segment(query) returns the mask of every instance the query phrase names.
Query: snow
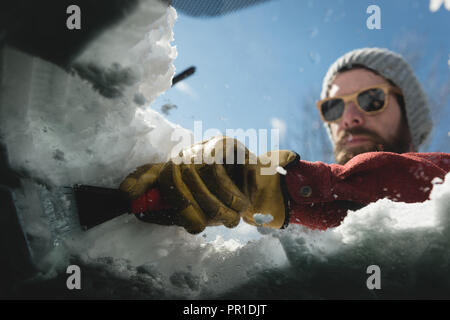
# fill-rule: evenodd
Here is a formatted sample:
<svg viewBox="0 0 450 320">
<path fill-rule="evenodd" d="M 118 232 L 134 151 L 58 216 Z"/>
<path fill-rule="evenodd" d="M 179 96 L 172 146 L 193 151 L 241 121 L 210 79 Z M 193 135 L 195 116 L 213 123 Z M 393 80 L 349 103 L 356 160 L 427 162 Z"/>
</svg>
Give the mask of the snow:
<svg viewBox="0 0 450 320">
<path fill-rule="evenodd" d="M 282 167 L 278 166 L 276 169 L 277 172 L 282 175 L 286 175 L 287 173 L 287 171 Z"/>
<path fill-rule="evenodd" d="M 254 220 L 257 225 L 263 225 L 272 221 L 273 220 L 273 216 L 269 214 L 265 214 L 257 213 L 253 215 Z"/>
<path fill-rule="evenodd" d="M 445 8 L 445 9 L 450 11 L 450 0 L 430 0 L 429 7 L 430 12 L 434 12 L 438 11 L 441 7 L 443 4 Z"/>
<path fill-rule="evenodd" d="M 132 43 L 131 52 L 118 49 L 119 54 L 107 53 L 109 63 L 116 62 L 138 74 L 138 81 L 123 88 L 121 97 L 105 98 L 88 82 L 49 63 L 8 48 L 3 50 L 2 80 L 6 89 L 2 95 L 0 127 L 12 166 L 24 173 L 23 187 L 15 192 L 18 210 L 36 263 L 41 272 L 37 278 L 41 281 L 51 281 L 64 273 L 68 265 L 75 263 L 81 266 L 82 274 L 92 281 L 84 280 L 84 292 L 93 297 L 185 298 L 192 299 L 231 298 L 310 298 L 447 297 L 450 290 L 450 256 L 448 248 L 450 237 L 450 173 L 443 182 L 436 180 L 429 200 L 423 203 L 407 204 L 383 199 L 348 215 L 339 227 L 323 231 L 312 230 L 293 224 L 281 231 L 247 225 L 243 221 L 237 228 L 211 227 L 199 235 L 188 234 L 183 228 L 146 224 L 129 215 L 120 216 L 88 231 L 78 230 L 70 216 L 70 199 L 61 193 L 59 187 L 79 183 L 115 187 L 134 168 L 145 163 L 166 160 L 174 147 L 180 147 L 177 141 L 171 141 L 170 136 L 175 132 L 192 135 L 189 131 L 169 122 L 160 114 L 135 100 L 138 93 L 149 103 L 170 87 L 176 50 L 172 43 L 172 29 L 176 19 L 175 9 L 170 8 L 155 19 L 146 31 L 148 37 L 137 43 Z M 381 290 L 371 291 L 366 288 L 367 268 L 371 265 L 379 265 L 382 275 Z M 89 48 L 79 61 L 103 64 L 95 59 L 103 49 L 100 42 L 93 48 Z"/>
</svg>

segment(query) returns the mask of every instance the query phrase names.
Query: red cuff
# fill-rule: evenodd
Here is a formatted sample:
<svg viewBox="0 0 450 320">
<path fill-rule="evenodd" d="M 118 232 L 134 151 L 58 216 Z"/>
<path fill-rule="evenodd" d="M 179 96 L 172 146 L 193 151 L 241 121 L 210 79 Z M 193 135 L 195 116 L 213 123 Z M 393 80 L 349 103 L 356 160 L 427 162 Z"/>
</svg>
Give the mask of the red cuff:
<svg viewBox="0 0 450 320">
<path fill-rule="evenodd" d="M 313 203 L 333 201 L 332 192 L 333 187 L 332 184 L 332 177 L 329 165 L 322 162 L 317 162 L 300 161 L 289 168 L 285 178 L 286 185 L 290 198 L 297 203 Z"/>
</svg>

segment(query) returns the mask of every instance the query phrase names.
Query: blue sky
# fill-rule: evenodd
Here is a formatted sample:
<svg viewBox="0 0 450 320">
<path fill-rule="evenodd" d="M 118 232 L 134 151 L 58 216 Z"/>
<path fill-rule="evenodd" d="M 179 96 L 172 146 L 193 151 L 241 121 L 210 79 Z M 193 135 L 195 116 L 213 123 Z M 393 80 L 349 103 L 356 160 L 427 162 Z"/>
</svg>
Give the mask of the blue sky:
<svg viewBox="0 0 450 320">
<path fill-rule="evenodd" d="M 448 86 L 450 50 L 449 34 L 450 26 L 450 13 L 443 6 L 436 12 L 429 11 L 429 0 L 412 1 L 400 0 L 370 1 L 356 0 L 325 0 L 319 1 L 275 0 L 245 9 L 232 14 L 214 18 L 193 18 L 180 13 L 174 29 L 175 44 L 179 55 L 174 62 L 177 73 L 192 65 L 198 69 L 194 75 L 175 86 L 157 99 L 151 106 L 158 111 L 165 102 L 175 104 L 178 108 L 172 110 L 167 119 L 193 131 L 195 120 L 203 120 L 203 128 L 234 129 L 270 129 L 273 117 L 279 119 L 288 126 L 287 136 L 281 141 L 281 147 L 288 147 L 291 130 L 295 130 L 302 113 L 301 106 L 305 98 L 319 91 L 323 77 L 331 63 L 344 53 L 356 48 L 377 46 L 396 49 L 406 42 L 408 52 L 417 52 L 421 54 L 414 67 L 420 80 L 429 84 L 429 71 L 434 66 L 438 70 L 434 80 L 436 85 L 432 88 Z M 449 121 L 440 121 L 429 147 L 447 148 L 448 153 L 450 122 L 447 102 L 441 115 Z M 381 10 L 381 30 L 369 30 L 365 24 L 369 16 L 366 12 L 367 6 L 377 4 Z"/>
</svg>

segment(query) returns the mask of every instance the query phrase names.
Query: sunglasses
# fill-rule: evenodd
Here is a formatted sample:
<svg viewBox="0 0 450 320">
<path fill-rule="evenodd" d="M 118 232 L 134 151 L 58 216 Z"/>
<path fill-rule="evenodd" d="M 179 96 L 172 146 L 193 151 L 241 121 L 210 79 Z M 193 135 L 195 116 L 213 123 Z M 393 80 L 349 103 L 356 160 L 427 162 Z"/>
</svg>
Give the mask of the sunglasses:
<svg viewBox="0 0 450 320">
<path fill-rule="evenodd" d="M 322 119 L 326 122 L 334 122 L 338 120 L 343 116 L 345 109 L 350 101 L 354 101 L 359 110 L 360 110 L 366 114 L 373 115 L 382 112 L 388 104 L 388 98 L 390 93 L 395 93 L 402 94 L 400 89 L 389 84 L 381 84 L 362 89 L 352 94 L 343 96 L 326 98 L 317 102 L 317 108 L 319 109 Z"/>
</svg>

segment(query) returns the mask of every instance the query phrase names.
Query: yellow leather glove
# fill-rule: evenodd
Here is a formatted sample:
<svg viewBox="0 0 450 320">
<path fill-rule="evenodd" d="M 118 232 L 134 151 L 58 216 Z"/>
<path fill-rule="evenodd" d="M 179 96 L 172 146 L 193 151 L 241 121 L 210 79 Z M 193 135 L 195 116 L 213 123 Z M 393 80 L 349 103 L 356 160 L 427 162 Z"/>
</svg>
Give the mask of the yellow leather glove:
<svg viewBox="0 0 450 320">
<path fill-rule="evenodd" d="M 231 228 L 238 226 L 241 216 L 245 222 L 254 225 L 258 225 L 255 221 L 253 215 L 257 213 L 272 215 L 273 220 L 265 224 L 266 227 L 280 228 L 287 224 L 285 197 L 281 185 L 281 178 L 276 167 L 284 168 L 299 157 L 296 153 L 289 151 L 273 151 L 259 157 L 255 156 L 238 140 L 223 136 L 218 136 L 208 140 L 195 144 L 179 153 L 178 157 L 174 157 L 166 163 L 145 165 L 138 168 L 121 183 L 120 189 L 128 193 L 131 198 L 137 198 L 150 188 L 159 188 L 164 200 L 175 208 L 176 216 L 170 217 L 162 217 L 160 222 L 156 216 L 151 220 L 164 224 L 176 224 L 182 226 L 190 233 L 198 233 L 203 231 L 206 226 L 221 225 Z M 170 219 L 172 223 L 166 222 Z"/>
</svg>

